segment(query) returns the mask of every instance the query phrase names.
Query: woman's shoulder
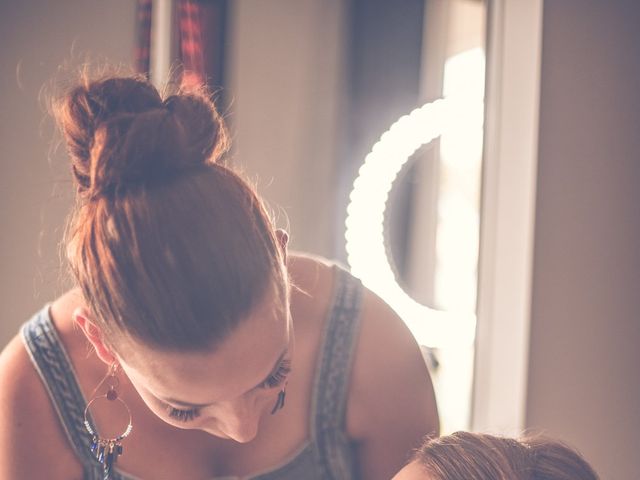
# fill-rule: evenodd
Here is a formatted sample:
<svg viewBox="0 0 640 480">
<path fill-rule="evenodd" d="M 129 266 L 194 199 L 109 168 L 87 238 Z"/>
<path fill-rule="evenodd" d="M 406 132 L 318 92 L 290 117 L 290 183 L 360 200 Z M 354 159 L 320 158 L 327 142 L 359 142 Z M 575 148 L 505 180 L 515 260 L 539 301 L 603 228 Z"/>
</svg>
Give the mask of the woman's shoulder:
<svg viewBox="0 0 640 480">
<path fill-rule="evenodd" d="M 435 397 L 429 373 L 417 343 L 404 322 L 386 302 L 365 287 L 363 294 L 360 323 L 360 332 L 355 352 L 347 410 L 347 430 L 351 438 L 357 442 L 364 478 L 389 478 L 405 463 L 407 453 L 417 446 L 424 436 L 437 434 L 439 426 Z"/>
<path fill-rule="evenodd" d="M 82 477 L 82 468 L 69 449 L 53 406 L 50 401 L 44 385 L 33 365 L 19 333 L 8 344 L 0 354 L 0 425 L 0 478 L 40 478 L 65 479 Z"/>
<path fill-rule="evenodd" d="M 26 412 L 37 414 L 42 406 L 47 400 L 46 393 L 35 370 L 19 333 L 9 342 L 0 354 L 0 423 L 5 426 L 9 423 L 20 423 L 22 429 L 28 429 L 33 427 L 35 435 L 38 427 L 32 423 L 29 417 L 25 418 L 26 422 L 19 422 L 15 419 L 21 417 Z"/>
<path fill-rule="evenodd" d="M 37 386 L 39 379 L 30 359 L 23 342 L 20 334 L 16 334 L 13 338 L 5 347 L 0 354 L 0 397 L 4 400 L 10 400 L 16 404 L 19 405 L 33 398 L 30 394 L 33 393 L 37 396 Z M 3 400 L 0 404 L 4 410 L 7 403 Z"/>
<path fill-rule="evenodd" d="M 24 341 L 22 332 L 18 332 L 9 342 L 0 353 L 0 414 L 6 419 L 23 411 L 33 410 L 33 413 L 37 413 L 39 409 L 32 409 L 48 403 L 48 398 L 44 387 L 32 361 Z M 22 425 L 27 428 L 31 422 L 27 422 Z M 5 425 L 4 421 L 0 422 Z"/>
<path fill-rule="evenodd" d="M 418 344 L 405 323 L 393 309 L 380 297 L 365 287 L 362 300 L 360 333 L 357 346 L 353 372 L 351 401 L 364 404 L 365 408 L 357 410 L 364 415 L 363 424 L 367 424 L 366 420 L 367 414 L 374 414 L 371 409 L 380 408 L 375 414 L 380 414 L 382 410 L 391 415 L 396 415 L 401 406 L 396 395 L 404 391 L 408 394 L 405 399 L 411 403 L 412 398 L 422 398 L 435 403 L 429 372 Z M 383 402 L 372 401 L 372 389 L 377 393 L 374 397 Z M 385 400 L 391 403 L 385 406 Z"/>
<path fill-rule="evenodd" d="M 358 329 L 354 341 L 353 361 L 349 382 L 346 425 L 347 433 L 357 446 L 359 461 L 364 478 L 390 478 L 405 462 L 407 452 L 416 447 L 425 435 L 436 433 L 439 429 L 435 397 L 428 370 L 416 341 L 404 322 L 386 302 L 364 285 L 361 289 Z M 324 310 L 323 318 L 332 306 L 338 286 L 346 283 L 336 283 L 341 265 L 321 257 L 304 254 L 293 254 L 289 262 L 294 285 L 299 278 L 299 284 Z"/>
</svg>

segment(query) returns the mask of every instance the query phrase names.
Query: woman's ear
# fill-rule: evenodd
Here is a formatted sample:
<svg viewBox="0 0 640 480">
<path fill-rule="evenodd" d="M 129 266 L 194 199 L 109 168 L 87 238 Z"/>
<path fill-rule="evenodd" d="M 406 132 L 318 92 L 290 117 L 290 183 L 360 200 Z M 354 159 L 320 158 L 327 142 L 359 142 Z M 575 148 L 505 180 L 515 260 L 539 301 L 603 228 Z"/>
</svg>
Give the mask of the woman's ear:
<svg viewBox="0 0 640 480">
<path fill-rule="evenodd" d="M 287 258 L 287 252 L 289 237 L 288 233 L 283 229 L 276 229 L 275 234 L 282 252 L 285 265 Z"/>
<path fill-rule="evenodd" d="M 78 325 L 85 335 L 88 340 L 93 346 L 97 355 L 105 364 L 110 365 L 117 361 L 115 354 L 111 350 L 104 341 L 102 331 L 92 320 L 92 313 L 85 307 L 77 307 L 72 314 L 74 322 Z"/>
</svg>

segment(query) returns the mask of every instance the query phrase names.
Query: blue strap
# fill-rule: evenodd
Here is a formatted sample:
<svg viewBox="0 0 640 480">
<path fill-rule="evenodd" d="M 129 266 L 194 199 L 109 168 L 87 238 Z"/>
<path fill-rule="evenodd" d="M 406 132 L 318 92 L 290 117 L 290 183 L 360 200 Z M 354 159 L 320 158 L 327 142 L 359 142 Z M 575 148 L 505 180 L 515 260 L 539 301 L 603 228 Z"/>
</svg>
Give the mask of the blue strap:
<svg viewBox="0 0 640 480">
<path fill-rule="evenodd" d="M 335 267 L 337 271 L 334 289 L 334 305 L 325 329 L 323 344 L 314 387 L 312 411 L 312 437 L 317 446 L 318 462 L 325 472 L 325 478 L 336 480 L 355 478 L 354 463 L 352 456 L 352 446 L 346 434 L 346 411 L 350 381 L 350 377 L 358 331 L 362 298 L 362 283 L 341 267 Z"/>
<path fill-rule="evenodd" d="M 80 388 L 72 365 L 48 313 L 49 304 L 30 320 L 23 325 L 21 331 L 24 343 L 34 365 L 39 374 L 50 397 L 69 441 L 78 458 L 84 466 L 84 480 L 103 480 L 102 467 L 90 452 L 92 437 L 86 430 L 84 424 L 84 410 L 87 402 Z M 114 480 L 122 479 L 115 471 L 110 478 Z M 88 414 L 88 421 L 95 430 L 95 424 Z"/>
</svg>

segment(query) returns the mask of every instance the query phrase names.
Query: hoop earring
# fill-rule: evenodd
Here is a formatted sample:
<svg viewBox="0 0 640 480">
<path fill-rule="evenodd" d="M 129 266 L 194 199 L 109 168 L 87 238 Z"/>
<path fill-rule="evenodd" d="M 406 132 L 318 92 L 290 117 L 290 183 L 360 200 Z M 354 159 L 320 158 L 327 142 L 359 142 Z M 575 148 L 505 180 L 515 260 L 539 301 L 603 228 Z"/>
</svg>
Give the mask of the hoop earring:
<svg viewBox="0 0 640 480">
<path fill-rule="evenodd" d="M 283 408 L 285 404 L 286 390 L 286 383 L 285 385 L 282 389 L 278 394 L 277 400 L 271 412 L 271 415 L 273 415 L 279 410 Z"/>
<path fill-rule="evenodd" d="M 116 463 L 118 456 L 123 454 L 123 449 L 121 441 L 131 433 L 132 429 L 132 421 L 130 409 L 127 405 L 118 395 L 117 389 L 119 381 L 116 375 L 119 367 L 114 361 L 111 365 L 107 374 L 94 391 L 92 399 L 88 403 L 84 412 L 84 424 L 87 431 L 92 437 L 91 452 L 103 466 L 104 480 L 108 480 L 114 463 Z M 128 424 L 123 433 L 113 438 L 103 438 L 94 430 L 89 422 L 87 416 L 90 408 L 97 400 L 105 399 L 112 403 L 117 401 L 121 403 L 127 411 L 128 417 Z M 106 394 L 96 396 L 95 393 L 105 382 L 108 382 L 108 389 Z"/>
</svg>

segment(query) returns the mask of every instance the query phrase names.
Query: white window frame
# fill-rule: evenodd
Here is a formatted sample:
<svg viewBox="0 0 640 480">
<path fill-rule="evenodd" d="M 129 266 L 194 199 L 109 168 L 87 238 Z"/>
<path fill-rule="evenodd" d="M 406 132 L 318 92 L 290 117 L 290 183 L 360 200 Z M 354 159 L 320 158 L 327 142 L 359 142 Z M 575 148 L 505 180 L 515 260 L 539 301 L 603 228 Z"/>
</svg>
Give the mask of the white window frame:
<svg viewBox="0 0 640 480">
<path fill-rule="evenodd" d="M 152 5 L 151 34 L 150 51 L 150 79 L 153 85 L 161 91 L 169 78 L 172 58 L 171 57 L 174 19 L 175 12 L 174 0 L 153 0 Z"/>
<path fill-rule="evenodd" d="M 534 231 L 537 164 L 538 124 L 542 27 L 542 0 L 488 0 L 487 86 L 482 208 L 481 219 L 477 335 L 471 430 L 514 435 L 520 434 L 525 426 Z"/>
</svg>

